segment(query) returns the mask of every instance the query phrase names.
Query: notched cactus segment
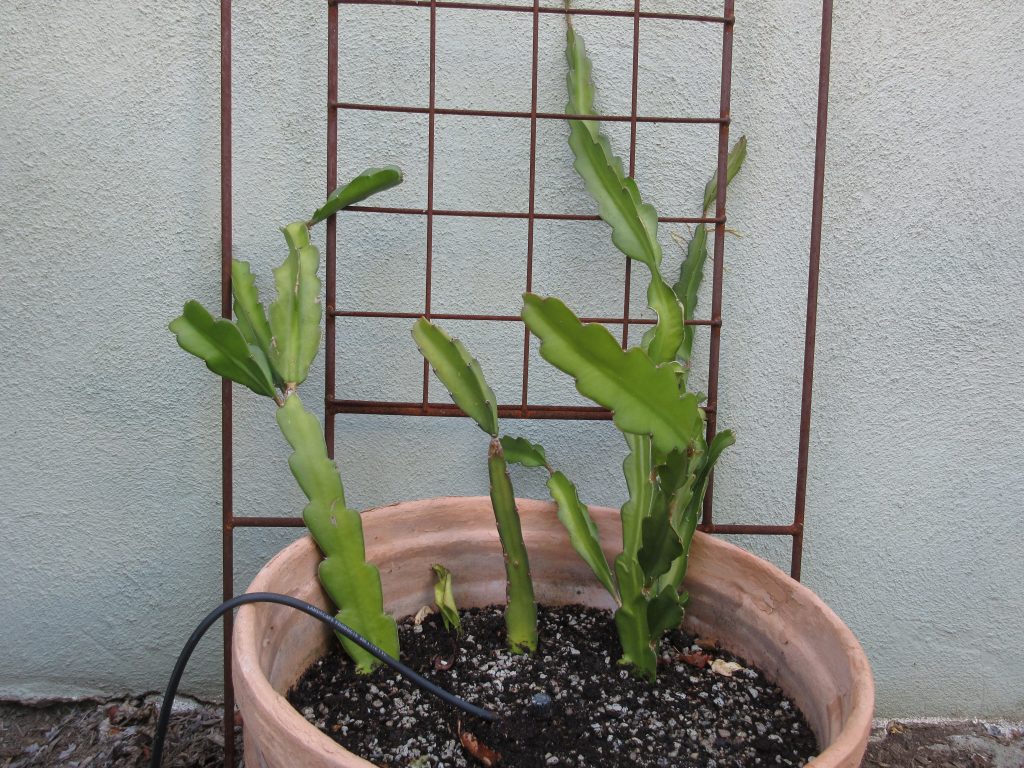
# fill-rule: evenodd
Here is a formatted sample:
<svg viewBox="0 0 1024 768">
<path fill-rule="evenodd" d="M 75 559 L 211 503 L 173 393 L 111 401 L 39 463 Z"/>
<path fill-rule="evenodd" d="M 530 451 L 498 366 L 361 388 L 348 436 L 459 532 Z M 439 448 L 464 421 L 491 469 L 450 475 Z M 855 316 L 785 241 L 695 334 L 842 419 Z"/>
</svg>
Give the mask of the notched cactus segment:
<svg viewBox="0 0 1024 768">
<path fill-rule="evenodd" d="M 544 448 L 539 444 L 532 443 L 523 437 L 514 437 L 505 435 L 500 438 L 502 448 L 506 461 L 518 464 L 525 467 L 547 467 L 548 465 Z"/>
<path fill-rule="evenodd" d="M 257 345 L 269 357 L 272 335 L 269 324 L 255 284 L 255 279 L 251 272 L 248 262 L 233 259 L 231 268 L 232 280 L 233 307 L 239 329 L 248 343 Z"/>
<path fill-rule="evenodd" d="M 395 658 L 399 651 L 397 627 L 393 619 L 384 612 L 381 582 L 378 569 L 366 561 L 363 533 L 359 513 L 346 507 L 342 484 L 335 465 L 329 458 L 318 419 L 303 407 L 298 395 L 291 394 L 277 413 L 277 423 L 294 452 L 289 458 L 289 467 L 309 501 L 303 512 L 303 520 L 324 556 L 319 568 L 320 580 L 331 599 L 339 609 L 338 618 Z M 381 663 L 361 648 L 339 637 L 361 673 L 369 673 Z"/>
<path fill-rule="evenodd" d="M 647 610 L 648 628 L 652 643 L 656 643 L 663 633 L 669 630 L 677 628 L 683 619 L 683 612 L 679 595 L 673 587 L 665 587 L 649 602 Z"/>
<path fill-rule="evenodd" d="M 342 187 L 336 189 L 328 197 L 324 205 L 315 211 L 307 225 L 312 226 L 326 219 L 330 216 L 347 207 L 355 204 L 377 193 L 396 186 L 402 182 L 403 178 L 401 170 L 394 166 L 386 166 L 382 168 L 369 168 Z"/>
<path fill-rule="evenodd" d="M 662 451 L 685 450 L 701 433 L 703 424 L 695 396 L 688 394 L 680 395 L 674 372 L 670 368 L 656 366 L 641 349 L 623 350 L 614 337 L 602 326 L 595 324 L 584 325 L 560 300 L 525 294 L 522 316 L 528 327 L 541 341 L 540 351 L 545 360 L 572 376 L 580 393 L 612 411 L 615 425 L 622 431 L 640 435 L 651 434 L 656 448 Z"/>
<path fill-rule="evenodd" d="M 623 531 L 623 552 L 627 557 L 636 558 L 642 544 L 641 536 L 643 521 L 650 515 L 655 493 L 655 487 L 652 477 L 654 467 L 651 442 L 648 436 L 625 433 L 624 437 L 629 448 L 629 452 L 623 462 L 623 471 L 627 485 L 629 498 L 621 509 L 620 515 Z"/>
<path fill-rule="evenodd" d="M 453 576 L 443 565 L 436 564 L 432 566 L 437 580 L 434 587 L 435 603 L 441 615 L 444 625 L 448 631 L 453 631 L 461 636 L 462 632 L 461 621 L 455 601 L 453 591 Z"/>
<path fill-rule="evenodd" d="M 599 532 L 586 506 L 580 502 L 576 488 L 563 473 L 557 471 L 552 473 L 547 484 L 551 494 L 557 505 L 559 519 L 569 534 L 573 548 L 590 567 L 594 574 L 609 593 L 618 603 L 619 593 L 600 543 Z"/>
<path fill-rule="evenodd" d="M 277 410 L 276 419 L 282 434 L 294 451 L 288 461 L 291 470 L 304 494 L 311 500 L 318 499 L 328 501 L 340 499 L 344 502 L 344 489 L 336 466 L 328 456 L 319 420 L 312 413 L 305 409 L 298 395 L 294 394 L 287 398 L 283 406 Z"/>
<path fill-rule="evenodd" d="M 625 174 L 622 161 L 614 155 L 607 137 L 600 129 L 599 122 L 569 119 L 570 131 L 569 143 L 575 157 L 574 166 L 598 205 L 600 217 L 612 227 L 612 242 L 627 256 L 641 261 L 654 271 L 658 268 L 663 254 L 657 240 L 657 214 L 653 206 L 643 203 L 635 182 Z M 570 25 L 567 29 L 566 55 L 569 66 L 567 81 L 569 89 L 568 113 L 593 114 L 594 87 L 589 76 L 592 68 L 582 40 Z"/>
<path fill-rule="evenodd" d="M 281 266 L 274 270 L 277 298 L 269 307 L 270 325 L 273 335 L 273 349 L 272 362 L 283 380 L 291 389 L 303 382 L 308 374 L 309 367 L 318 352 L 321 335 L 322 306 L 319 299 L 321 283 L 317 275 L 319 256 L 317 249 L 309 243 L 308 231 L 304 222 L 295 222 L 282 230 L 289 247 L 289 254 Z"/>
<path fill-rule="evenodd" d="M 682 306 L 672 288 L 666 284 L 658 271 L 652 271 L 647 294 L 648 305 L 657 314 L 657 323 L 645 334 L 643 347 L 655 364 L 674 361 L 685 336 L 685 329 Z"/>
<path fill-rule="evenodd" d="M 649 585 L 668 572 L 673 562 L 683 553 L 679 538 L 670 525 L 668 504 L 664 496 L 658 494 L 650 516 L 643 521 L 642 546 L 637 558 L 644 573 L 645 585 Z"/>
<path fill-rule="evenodd" d="M 421 317 L 414 325 L 412 335 L 418 347 L 461 410 L 476 421 L 480 428 L 493 437 L 498 435 L 498 419 L 495 395 L 484 379 L 479 363 L 472 357 L 461 342 L 452 338 L 442 329 Z"/>
<path fill-rule="evenodd" d="M 747 154 L 747 138 L 742 136 L 728 153 L 726 173 L 727 177 L 726 184 L 730 183 L 740 170 Z M 714 173 L 706 185 L 704 193 L 703 210 L 705 216 L 716 200 L 718 189 L 718 174 Z"/>
<path fill-rule="evenodd" d="M 168 327 L 174 333 L 181 348 L 204 361 L 211 372 L 244 386 L 263 396 L 274 397 L 275 393 L 272 373 L 266 357 L 258 346 L 249 344 L 237 326 L 227 319 L 215 319 L 199 302 L 192 300 L 184 305 L 183 314 L 171 322 Z"/>
</svg>

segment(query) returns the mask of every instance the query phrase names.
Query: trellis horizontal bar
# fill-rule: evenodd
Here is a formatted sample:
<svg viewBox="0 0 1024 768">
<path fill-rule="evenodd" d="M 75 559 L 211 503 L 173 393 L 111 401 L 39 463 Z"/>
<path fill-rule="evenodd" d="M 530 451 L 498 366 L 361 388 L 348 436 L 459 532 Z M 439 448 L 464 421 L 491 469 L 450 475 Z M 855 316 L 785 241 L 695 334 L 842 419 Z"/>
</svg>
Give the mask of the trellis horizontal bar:
<svg viewBox="0 0 1024 768">
<path fill-rule="evenodd" d="M 412 114 L 431 114 L 453 116 L 564 120 L 570 119 L 588 121 L 627 122 L 679 124 L 728 124 L 731 119 L 727 117 L 686 117 L 652 116 L 610 115 L 585 115 L 548 112 L 510 111 L 436 107 L 432 110 L 428 107 L 370 104 L 351 102 L 335 102 L 330 105 L 334 109 Z"/>
<path fill-rule="evenodd" d="M 697 526 L 706 533 L 730 535 L 787 535 L 794 536 L 801 532 L 802 526 L 794 525 L 725 524 L 714 524 L 710 526 Z M 234 517 L 233 522 L 233 527 L 304 527 L 302 517 L 257 517 Z"/>
<path fill-rule="evenodd" d="M 707 526 L 699 524 L 698 529 L 704 532 L 714 534 L 739 535 L 785 535 L 796 536 L 800 531 L 802 527 L 794 525 L 731 524 L 712 524 Z"/>
<path fill-rule="evenodd" d="M 394 319 L 417 319 L 426 315 L 423 311 L 415 312 L 401 312 L 350 310 L 334 310 L 327 313 L 334 317 L 365 318 Z M 446 313 L 430 312 L 430 318 L 437 320 L 494 321 L 509 322 L 521 321 L 521 317 L 517 315 L 499 315 Z M 594 317 L 581 317 L 581 322 L 587 323 L 645 325 L 654 325 L 657 321 L 652 318 Z M 721 327 L 722 320 L 698 319 L 684 321 L 686 325 Z"/>
<path fill-rule="evenodd" d="M 432 7 L 450 9 L 532 13 L 583 16 L 610 16 L 614 17 L 690 21 L 723 24 L 734 24 L 734 18 L 729 16 L 672 13 L 668 12 L 573 8 L 568 10 L 563 7 L 554 6 L 548 7 L 544 6 L 501 4 L 502 5 L 441 0 L 434 2 L 427 0 L 329 0 L 329 5 L 364 5 L 423 8 L 428 9 Z"/>
<path fill-rule="evenodd" d="M 236 528 L 241 527 L 300 527 L 305 526 L 301 517 L 273 517 L 251 516 L 235 516 L 232 520 L 232 526 Z"/>
<path fill-rule="evenodd" d="M 427 403 L 329 399 L 326 404 L 328 412 L 336 414 L 341 413 L 377 415 L 464 417 L 465 413 L 452 403 Z M 534 405 L 497 405 L 498 415 L 503 418 L 516 419 L 611 420 L 611 413 L 606 409 L 594 406 Z M 706 408 L 707 413 L 715 409 Z"/>
<path fill-rule="evenodd" d="M 467 217 L 501 218 L 510 219 L 527 219 L 581 221 L 600 221 L 599 215 L 576 214 L 513 212 L 442 209 L 383 207 L 352 205 L 340 213 L 353 212 L 382 213 L 408 215 Z M 726 222 L 726 217 L 663 217 L 658 217 L 659 223 L 716 224 Z"/>
</svg>

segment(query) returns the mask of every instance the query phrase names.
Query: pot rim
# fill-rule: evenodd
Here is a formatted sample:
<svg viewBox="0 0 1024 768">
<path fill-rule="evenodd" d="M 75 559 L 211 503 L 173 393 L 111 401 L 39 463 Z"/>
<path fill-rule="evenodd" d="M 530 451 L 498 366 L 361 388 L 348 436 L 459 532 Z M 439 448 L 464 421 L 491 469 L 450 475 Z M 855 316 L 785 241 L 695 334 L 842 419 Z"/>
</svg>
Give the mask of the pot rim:
<svg viewBox="0 0 1024 768">
<path fill-rule="evenodd" d="M 761 571 L 773 582 L 782 584 L 819 614 L 840 644 L 854 682 L 851 692 L 852 704 L 840 732 L 828 747 L 810 761 L 808 765 L 844 765 L 841 760 L 866 741 L 870 731 L 874 708 L 875 686 L 869 663 L 861 645 L 852 632 L 820 597 L 771 563 L 733 544 L 698 531 L 692 545 L 704 551 L 703 558 L 730 559 Z M 305 719 L 271 684 L 259 665 L 259 641 L 255 633 L 257 606 L 245 605 L 237 612 L 232 639 L 233 674 L 236 681 L 242 676 L 253 697 L 261 702 L 270 716 L 293 732 L 320 757 L 347 758 L 352 764 L 374 768 L 374 764 L 348 751 Z M 317 546 L 307 533 L 277 553 L 260 571 L 250 585 L 246 592 L 275 591 L 272 580 L 282 563 L 308 557 Z M 438 505 L 474 503 L 489 506 L 489 496 L 463 497 L 448 496 L 405 501 L 368 509 L 363 515 L 371 515 L 408 506 Z M 516 498 L 520 513 L 554 509 L 553 503 Z M 590 505 L 591 513 L 619 515 L 619 511 Z M 728 648 L 728 637 L 722 637 L 723 647 Z M 314 572 L 310 578 L 317 580 Z"/>
</svg>

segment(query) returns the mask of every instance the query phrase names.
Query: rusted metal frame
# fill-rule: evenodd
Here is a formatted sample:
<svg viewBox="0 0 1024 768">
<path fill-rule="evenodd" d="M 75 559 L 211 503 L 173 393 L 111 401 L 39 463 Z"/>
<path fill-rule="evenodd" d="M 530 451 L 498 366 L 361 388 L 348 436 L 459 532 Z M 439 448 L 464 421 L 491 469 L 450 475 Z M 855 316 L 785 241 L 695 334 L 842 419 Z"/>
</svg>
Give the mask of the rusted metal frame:
<svg viewBox="0 0 1024 768">
<path fill-rule="evenodd" d="M 724 260 L 728 158 L 729 146 L 729 121 L 719 124 L 718 142 L 715 240 L 713 255 L 712 298 L 711 324 L 709 351 L 706 439 L 709 445 L 717 432 L 717 409 L 719 385 L 719 366 L 721 335 L 722 291 Z M 724 15 L 729 20 L 723 27 L 720 93 L 720 115 L 725 119 L 731 114 L 731 85 L 735 0 L 724 0 Z M 712 526 L 714 470 L 709 475 L 704 501 L 702 520 L 704 526 Z"/>
<path fill-rule="evenodd" d="M 708 527 L 700 526 L 700 530 L 713 534 L 736 535 L 766 535 L 791 536 L 795 534 L 798 526 L 792 525 L 736 524 L 717 524 Z M 305 525 L 301 517 L 235 517 L 235 527 L 289 527 L 300 528 Z"/>
<path fill-rule="evenodd" d="M 435 135 L 436 111 L 436 46 L 437 0 L 430 0 L 429 63 L 428 126 L 427 202 L 426 214 L 426 246 L 424 316 L 428 321 L 431 317 L 432 291 L 433 220 L 435 214 L 434 207 Z M 430 369 L 428 361 L 425 356 L 422 365 L 422 402 L 425 406 L 429 401 L 429 391 Z"/>
<path fill-rule="evenodd" d="M 221 315 L 230 319 L 232 315 L 231 285 L 232 233 L 232 109 L 231 0 L 220 0 L 220 54 L 221 76 L 220 84 L 221 236 Z M 232 382 L 225 377 L 221 383 L 222 563 L 222 597 L 224 601 L 231 599 L 234 593 L 233 540 L 234 527 L 233 510 L 233 421 Z M 233 615 L 229 612 L 223 618 L 223 645 L 222 660 L 223 668 L 225 765 L 233 767 L 235 754 L 234 735 L 234 693 L 231 675 L 231 640 L 233 628 Z"/>
<path fill-rule="evenodd" d="M 799 581 L 801 574 L 809 447 L 817 316 L 818 293 L 826 149 L 833 1 L 823 0 L 819 62 L 819 73 L 812 211 L 808 272 L 801 410 L 794 518 L 793 548 L 791 558 L 791 576 Z"/>
<path fill-rule="evenodd" d="M 629 117 L 630 127 L 629 157 L 628 164 L 628 177 L 633 178 L 635 174 L 636 143 L 638 119 L 639 46 L 641 9 L 639 0 L 634 0 L 631 84 L 631 108 Z M 622 321 L 621 346 L 625 350 L 628 346 L 630 323 L 631 281 L 632 277 L 632 260 L 626 257 L 624 268 L 623 314 Z"/>
<path fill-rule="evenodd" d="M 455 116 L 509 118 L 558 120 L 575 120 L 605 122 L 627 122 L 681 124 L 717 124 L 729 121 L 720 117 L 682 117 L 660 116 L 604 115 L 580 115 L 569 113 L 547 112 L 530 112 L 437 107 L 434 111 L 435 115 Z M 343 102 L 332 102 L 332 108 L 353 111 L 387 112 L 409 114 L 429 114 L 429 107 L 424 107 Z"/>
<path fill-rule="evenodd" d="M 337 310 L 332 314 L 337 317 L 392 319 L 416 319 L 422 316 L 422 312 L 376 311 L 363 311 Z M 432 318 L 442 320 L 491 321 L 508 322 L 521 322 L 521 316 L 516 315 L 441 313 L 433 313 Z M 625 322 L 622 317 L 579 317 L 580 321 L 584 323 L 619 324 Z M 635 325 L 654 325 L 657 321 L 652 318 L 632 318 L 628 322 Z M 704 326 L 714 325 L 713 321 L 706 319 L 694 319 L 685 321 L 685 325 Z"/>
<path fill-rule="evenodd" d="M 351 205 L 342 212 L 387 213 L 392 214 L 467 217 L 518 219 L 531 219 L 529 212 L 518 212 L 416 208 L 378 207 L 373 206 Z M 599 215 L 560 213 L 534 213 L 532 218 L 542 220 L 585 221 L 600 221 Z M 659 223 L 713 224 L 718 223 L 718 219 L 711 217 L 673 217 L 663 216 L 658 218 Z"/>
<path fill-rule="evenodd" d="M 535 231 L 536 165 L 537 143 L 537 123 L 539 52 L 539 0 L 534 0 L 534 9 L 532 31 L 531 77 L 530 146 L 526 270 L 525 289 L 527 293 L 532 292 L 533 282 L 533 263 Z M 521 391 L 521 408 L 525 410 L 528 403 L 530 348 L 530 329 L 524 325 L 523 334 L 523 353 Z"/>
<path fill-rule="evenodd" d="M 435 3 L 437 8 L 505 12 L 515 12 L 534 13 L 534 5 L 490 4 L 439 0 Z M 622 11 L 607 9 L 567 9 L 557 6 L 541 6 L 536 11 L 543 14 L 565 15 L 569 14 L 582 16 L 633 17 L 634 11 Z M 329 5 L 363 5 L 420 8 L 429 8 L 435 5 L 431 0 L 328 0 Z M 640 18 L 717 23 L 728 23 L 727 18 L 713 15 L 691 14 L 651 11 L 640 12 Z"/>
<path fill-rule="evenodd" d="M 325 402 L 333 401 L 336 393 L 336 303 L 337 231 L 337 215 L 333 214 L 326 221 L 325 273 L 326 288 L 325 347 Z M 331 4 L 328 8 L 327 19 L 327 99 L 329 105 L 338 99 L 338 5 Z M 327 124 L 326 195 L 330 194 L 337 185 L 338 112 L 330 107 L 327 111 Z M 334 454 L 335 414 L 328 409 L 325 411 L 324 434 L 328 454 L 333 460 Z"/>
</svg>

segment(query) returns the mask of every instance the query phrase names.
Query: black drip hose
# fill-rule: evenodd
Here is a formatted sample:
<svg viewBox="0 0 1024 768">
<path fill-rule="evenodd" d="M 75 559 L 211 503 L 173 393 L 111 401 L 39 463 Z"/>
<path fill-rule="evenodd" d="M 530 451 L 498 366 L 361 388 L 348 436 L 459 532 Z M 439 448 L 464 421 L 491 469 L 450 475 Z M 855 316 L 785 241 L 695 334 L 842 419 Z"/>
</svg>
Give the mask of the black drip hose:
<svg viewBox="0 0 1024 768">
<path fill-rule="evenodd" d="M 260 592 L 241 595 L 224 602 L 205 617 L 192 634 L 179 655 L 166 689 L 152 745 L 150 768 L 160 768 L 164 743 L 175 696 L 183 673 L 193 651 L 207 630 L 224 614 L 243 604 L 261 602 L 282 604 L 299 610 L 321 621 L 395 670 L 416 686 L 469 714 L 487 721 L 496 721 L 497 715 L 490 710 L 476 706 L 436 685 L 382 650 L 328 613 L 315 606 L 293 597 L 276 593 Z"/>
</svg>

